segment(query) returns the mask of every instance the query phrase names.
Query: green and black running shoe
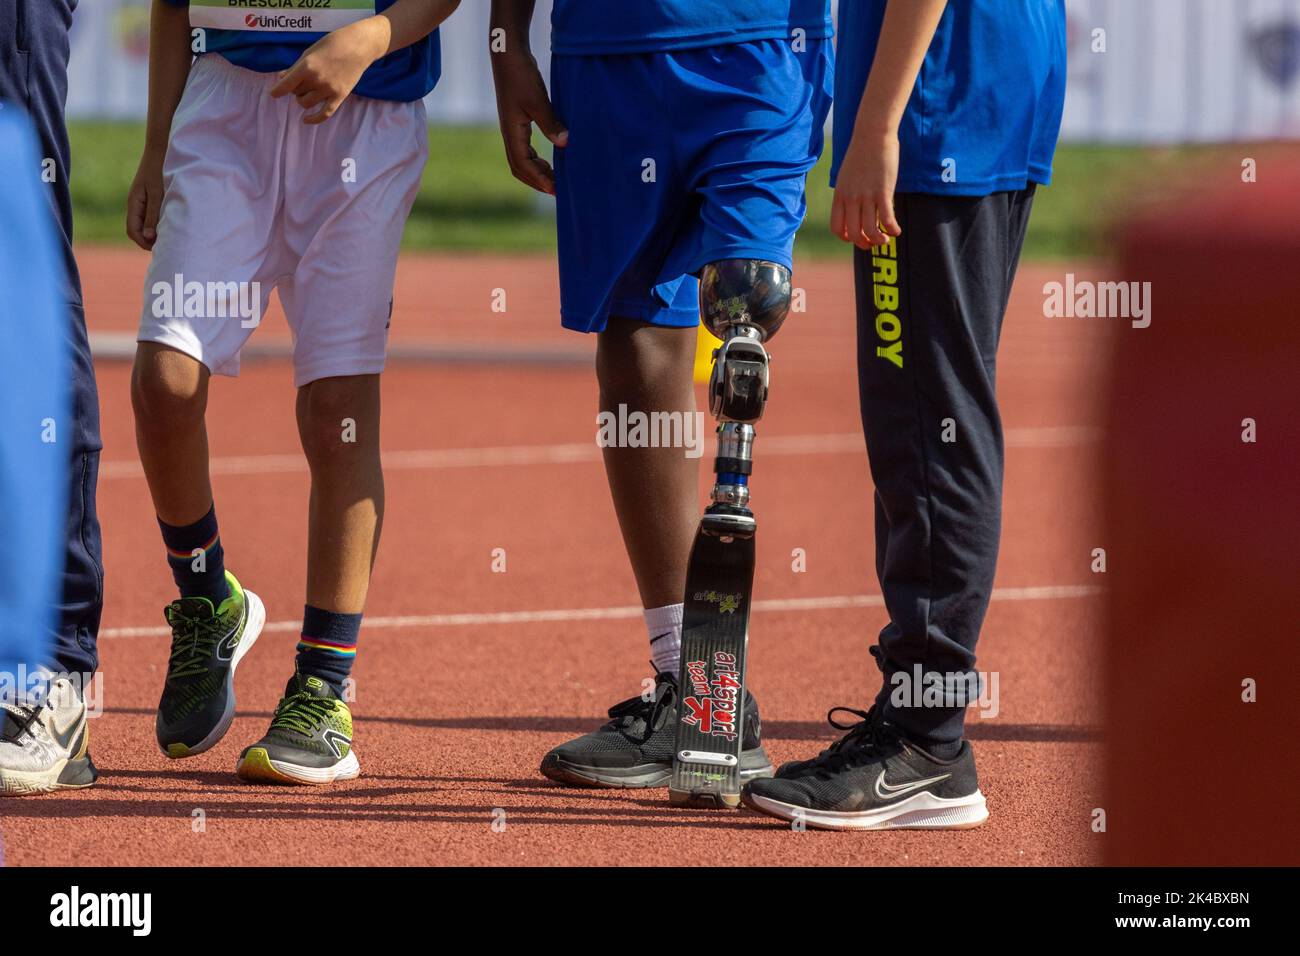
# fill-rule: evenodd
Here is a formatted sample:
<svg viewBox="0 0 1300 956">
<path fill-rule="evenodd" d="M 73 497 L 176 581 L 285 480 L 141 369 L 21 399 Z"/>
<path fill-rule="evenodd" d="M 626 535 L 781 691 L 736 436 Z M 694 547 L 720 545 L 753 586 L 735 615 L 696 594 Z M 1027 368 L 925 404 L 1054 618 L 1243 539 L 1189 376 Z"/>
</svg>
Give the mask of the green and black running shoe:
<svg viewBox="0 0 1300 956">
<path fill-rule="evenodd" d="M 202 753 L 216 744 L 226 733 L 234 717 L 236 703 L 233 680 L 237 665 L 259 637 L 266 619 L 262 602 L 253 592 L 244 590 L 232 574 L 225 572 L 231 595 L 214 610 L 211 600 L 204 597 L 184 597 L 169 604 L 164 613 L 173 633 L 168 672 L 156 719 L 156 734 L 159 746 L 169 758 L 182 758 Z"/>
<path fill-rule="evenodd" d="M 246 781 L 306 784 L 324 784 L 359 776 L 359 763 L 352 745 L 353 727 L 349 708 L 320 677 L 295 673 L 286 686 L 285 695 L 277 707 L 267 734 L 259 741 L 244 750 L 237 767 L 237 775 Z"/>
</svg>

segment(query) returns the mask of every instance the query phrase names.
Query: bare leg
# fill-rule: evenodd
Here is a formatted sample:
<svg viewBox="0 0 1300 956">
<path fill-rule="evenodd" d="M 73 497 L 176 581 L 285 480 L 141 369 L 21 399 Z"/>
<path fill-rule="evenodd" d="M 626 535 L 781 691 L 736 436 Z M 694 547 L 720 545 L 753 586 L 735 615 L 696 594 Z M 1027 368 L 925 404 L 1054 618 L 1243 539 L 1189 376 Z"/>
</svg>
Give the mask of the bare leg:
<svg viewBox="0 0 1300 956">
<path fill-rule="evenodd" d="M 208 469 L 208 447 L 205 418 L 210 373 L 202 363 L 170 347 L 147 342 L 138 345 L 132 376 L 131 388 L 138 450 L 157 516 L 168 525 L 187 526 L 201 519 L 212 506 L 213 501 Z"/>
<path fill-rule="evenodd" d="M 606 472 L 621 530 L 644 606 L 649 609 L 682 602 L 689 554 L 699 516 L 697 497 L 699 461 L 686 456 L 684 448 L 660 447 L 628 448 L 608 447 L 603 450 Z M 605 331 L 599 333 L 596 364 L 600 390 L 600 411 L 617 414 L 619 405 L 649 414 L 658 411 L 695 415 L 693 372 L 696 330 L 657 327 L 627 320 L 612 319 Z"/>
<path fill-rule="evenodd" d="M 322 378 L 299 389 L 296 407 L 301 442 L 312 474 L 309 516 L 307 604 L 338 613 L 359 613 L 363 611 L 383 518 L 384 487 L 379 450 L 380 398 L 379 375 Z"/>
</svg>

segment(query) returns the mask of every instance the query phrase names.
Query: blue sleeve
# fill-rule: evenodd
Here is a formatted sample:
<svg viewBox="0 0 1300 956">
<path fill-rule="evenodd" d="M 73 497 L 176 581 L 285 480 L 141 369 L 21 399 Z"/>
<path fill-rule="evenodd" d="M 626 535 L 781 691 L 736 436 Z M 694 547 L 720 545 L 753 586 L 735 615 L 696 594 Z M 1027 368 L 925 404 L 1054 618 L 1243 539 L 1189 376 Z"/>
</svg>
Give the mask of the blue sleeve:
<svg viewBox="0 0 1300 956">
<path fill-rule="evenodd" d="M 45 188 L 35 139 L 27 122 L 14 108 L 0 110 L 0 180 L 6 184 L 0 195 L 0 321 L 0 410 L 0 598 L 0 669 L 12 674 L 18 663 L 43 664 L 61 581 L 69 458 L 66 441 L 71 432 L 67 345 L 68 307 L 61 294 L 62 268 L 49 207 L 40 191 Z"/>
</svg>

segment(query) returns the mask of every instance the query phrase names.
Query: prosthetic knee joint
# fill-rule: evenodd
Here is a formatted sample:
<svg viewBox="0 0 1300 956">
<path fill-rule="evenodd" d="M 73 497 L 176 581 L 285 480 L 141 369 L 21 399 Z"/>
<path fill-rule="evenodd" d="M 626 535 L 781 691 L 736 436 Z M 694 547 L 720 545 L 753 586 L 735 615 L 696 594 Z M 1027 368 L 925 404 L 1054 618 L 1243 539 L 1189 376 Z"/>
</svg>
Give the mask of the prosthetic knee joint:
<svg viewBox="0 0 1300 956">
<path fill-rule="evenodd" d="M 775 334 L 788 314 L 791 298 L 790 271 L 782 265 L 760 260 L 728 259 L 706 265 L 700 276 L 701 315 L 706 327 L 723 342 L 715 352 L 709 390 L 710 410 L 718 421 L 718 449 L 714 468 L 717 475 L 709 506 L 702 521 L 702 529 L 726 537 L 752 537 L 756 522 L 748 507 L 753 444 L 755 436 L 754 424 L 761 418 L 768 394 L 770 360 L 763 344 Z"/>
</svg>

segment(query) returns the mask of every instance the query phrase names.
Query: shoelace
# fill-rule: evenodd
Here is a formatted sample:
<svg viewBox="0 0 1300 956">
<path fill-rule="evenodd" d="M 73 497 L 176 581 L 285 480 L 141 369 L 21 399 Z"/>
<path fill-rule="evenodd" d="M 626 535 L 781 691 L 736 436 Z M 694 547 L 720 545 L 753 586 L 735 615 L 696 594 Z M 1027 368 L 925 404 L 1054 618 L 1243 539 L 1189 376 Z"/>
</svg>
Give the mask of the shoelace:
<svg viewBox="0 0 1300 956">
<path fill-rule="evenodd" d="M 223 625 L 219 618 L 192 617 L 182 613 L 176 604 L 169 608 L 168 620 L 173 630 L 173 641 L 169 660 L 168 681 L 205 675 L 208 670 L 207 661 L 211 659 L 216 645 L 223 636 Z"/>
<path fill-rule="evenodd" d="M 271 724 L 271 729 L 287 729 L 309 737 L 333 714 L 335 707 L 332 699 L 321 698 L 305 692 L 300 692 L 285 698 L 278 705 Z"/>
<path fill-rule="evenodd" d="M 611 719 L 611 726 L 622 729 L 638 718 L 643 720 L 645 727 L 644 737 L 648 738 L 656 729 L 660 713 L 675 701 L 675 684 L 666 680 L 658 684 L 651 699 L 647 700 L 640 696 L 630 698 L 615 705 L 609 709 L 608 715 Z"/>
<path fill-rule="evenodd" d="M 813 761 L 817 766 L 833 772 L 863 759 L 877 756 L 898 743 L 898 735 L 882 718 L 875 705 L 868 712 L 849 707 L 838 706 L 831 708 L 827 715 L 828 724 L 837 729 L 847 731 L 844 736 L 818 755 Z M 860 717 L 859 722 L 841 723 L 835 719 L 836 713 L 841 711 Z"/>
<path fill-rule="evenodd" d="M 30 732 L 30 728 L 35 722 L 43 707 L 49 705 L 43 703 L 28 705 L 6 704 L 0 706 L 6 714 L 13 715 L 8 719 L 0 720 L 0 739 L 14 743 L 18 743 L 22 737 Z M 8 729 L 12 723 L 13 729 Z"/>
</svg>

